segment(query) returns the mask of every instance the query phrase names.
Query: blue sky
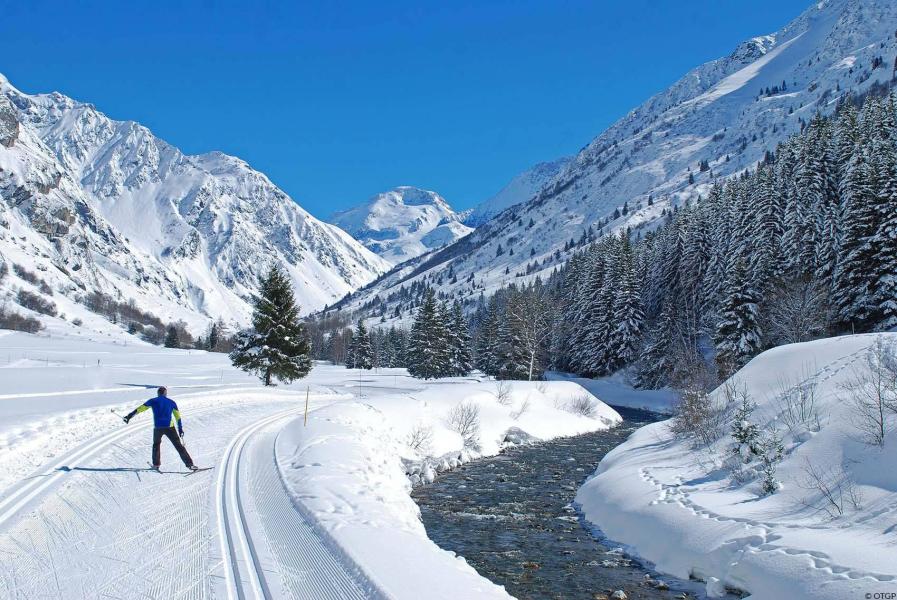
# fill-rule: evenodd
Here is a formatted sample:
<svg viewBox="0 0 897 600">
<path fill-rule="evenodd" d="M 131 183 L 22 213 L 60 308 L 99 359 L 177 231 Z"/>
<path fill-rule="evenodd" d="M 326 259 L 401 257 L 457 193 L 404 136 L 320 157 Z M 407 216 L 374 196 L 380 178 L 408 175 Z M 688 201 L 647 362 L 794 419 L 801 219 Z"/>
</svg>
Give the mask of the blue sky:
<svg viewBox="0 0 897 600">
<path fill-rule="evenodd" d="M 190 154 L 217 149 L 244 158 L 319 218 L 357 203 L 376 193 L 404 183 L 439 191 L 457 208 L 465 208 L 495 193 L 514 175 L 535 163 L 575 152 L 620 116 L 700 63 L 728 53 L 743 39 L 775 31 L 810 4 L 805 0 L 737 0 L 517 1 L 363 2 L 334 0 L 318 2 L 31 2 L 0 0 L 0 71 L 26 93 L 56 90 L 94 104 L 113 118 L 137 120 Z"/>
</svg>

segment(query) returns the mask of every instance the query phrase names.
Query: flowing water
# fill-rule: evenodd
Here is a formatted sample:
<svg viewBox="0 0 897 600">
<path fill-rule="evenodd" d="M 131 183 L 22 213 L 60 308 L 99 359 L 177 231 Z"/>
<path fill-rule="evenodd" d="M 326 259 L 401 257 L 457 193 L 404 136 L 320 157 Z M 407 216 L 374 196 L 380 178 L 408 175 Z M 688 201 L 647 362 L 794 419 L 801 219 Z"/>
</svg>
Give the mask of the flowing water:
<svg viewBox="0 0 897 600">
<path fill-rule="evenodd" d="M 577 489 L 595 469 L 604 455 L 627 438 L 636 429 L 661 417 L 649 412 L 617 408 L 625 422 L 614 429 L 510 449 L 497 456 L 472 462 L 439 476 L 434 483 L 416 488 L 413 495 L 420 508 L 428 536 L 441 547 L 463 556 L 480 574 L 505 587 L 511 594 L 522 600 L 594 599 L 612 596 L 614 591 L 623 590 L 629 599 L 659 599 L 692 598 L 696 588 L 695 584 L 662 577 L 623 554 L 619 547 L 605 540 L 583 520 L 572 505 Z M 667 583 L 671 589 L 658 589 L 658 579 Z"/>
</svg>

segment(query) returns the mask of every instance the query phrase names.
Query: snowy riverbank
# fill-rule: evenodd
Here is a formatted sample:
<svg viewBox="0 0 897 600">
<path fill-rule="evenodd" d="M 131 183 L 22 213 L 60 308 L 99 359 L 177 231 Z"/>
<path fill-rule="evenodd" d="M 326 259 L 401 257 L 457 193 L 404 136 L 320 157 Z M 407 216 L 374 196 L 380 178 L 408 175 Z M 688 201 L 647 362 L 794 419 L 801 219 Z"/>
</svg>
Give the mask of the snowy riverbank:
<svg viewBox="0 0 897 600">
<path fill-rule="evenodd" d="M 508 437 L 548 439 L 604 429 L 621 420 L 615 411 L 595 400 L 595 413 L 591 418 L 572 413 L 569 404 L 586 393 L 580 386 L 568 382 L 512 383 L 504 404 L 500 403 L 496 383 L 463 378 L 430 382 L 413 381 L 400 371 L 363 374 L 357 402 L 335 404 L 310 413 L 307 428 L 299 418 L 283 429 L 276 445 L 281 471 L 298 504 L 313 516 L 333 546 L 361 567 L 371 581 L 392 598 L 467 599 L 509 597 L 505 590 L 482 577 L 461 558 L 443 550 L 427 538 L 416 503 L 410 498 L 411 482 L 407 473 L 422 464 L 421 474 L 428 479 L 434 467 L 442 469 L 477 456 L 497 454 Z M 462 436 L 449 425 L 450 413 L 460 404 L 479 407 L 479 450 L 465 450 Z M 420 430 L 429 431 L 429 441 L 415 451 L 408 444 L 420 436 Z"/>
<path fill-rule="evenodd" d="M 670 431 L 670 420 L 646 426 L 609 454 L 576 496 L 586 517 L 611 538 L 624 544 L 662 570 L 683 579 L 693 576 L 707 581 L 710 597 L 726 586 L 748 591 L 753 599 L 826 599 L 861 598 L 866 593 L 897 592 L 897 435 L 892 418 L 882 448 L 862 441 L 861 418 L 856 407 L 857 378 L 868 380 L 873 373 L 867 360 L 879 336 L 859 334 L 772 349 L 756 358 L 731 379 L 758 405 L 751 420 L 763 429 L 777 428 L 783 436 L 785 454 L 776 474 L 781 488 L 773 495 L 763 496 L 755 479 L 739 483 L 723 460 L 733 439 L 727 435 L 709 448 L 697 450 Z M 815 407 L 803 424 L 787 417 L 787 399 L 812 398 Z M 897 335 L 884 333 L 879 339 L 894 344 Z M 724 401 L 723 387 L 713 394 L 717 402 Z M 823 493 L 828 488 L 836 505 Z"/>
</svg>

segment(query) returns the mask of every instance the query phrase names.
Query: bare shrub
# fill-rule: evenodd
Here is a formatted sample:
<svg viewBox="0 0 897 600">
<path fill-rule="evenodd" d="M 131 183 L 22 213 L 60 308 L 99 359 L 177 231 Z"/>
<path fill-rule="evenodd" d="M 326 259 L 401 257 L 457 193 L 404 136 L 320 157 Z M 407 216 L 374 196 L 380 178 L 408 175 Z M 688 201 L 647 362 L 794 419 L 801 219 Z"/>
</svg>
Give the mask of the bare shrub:
<svg viewBox="0 0 897 600">
<path fill-rule="evenodd" d="M 498 403 L 503 406 L 508 406 L 511 402 L 511 386 L 509 382 L 500 379 L 495 381 L 495 395 Z"/>
<path fill-rule="evenodd" d="M 772 343 L 778 345 L 808 341 L 825 335 L 828 319 L 829 308 L 826 301 L 827 296 L 823 287 L 812 277 L 785 280 L 775 287 L 766 302 L 764 325 L 763 329 Z"/>
<path fill-rule="evenodd" d="M 16 275 L 21 279 L 30 283 L 37 286 L 40 280 L 38 276 L 21 265 L 17 264 L 13 264 L 13 270 Z"/>
<path fill-rule="evenodd" d="M 9 268 L 6 262 L 0 262 L 0 282 L 2 282 L 7 276 L 9 272 Z"/>
<path fill-rule="evenodd" d="M 811 495 L 807 496 L 800 501 L 803 505 L 817 512 L 824 512 L 831 518 L 841 517 L 847 509 L 860 510 L 862 506 L 862 492 L 856 485 L 852 477 L 842 465 L 826 468 L 814 464 L 807 458 L 802 470 L 804 475 L 798 483 L 800 487 L 811 492 Z"/>
<path fill-rule="evenodd" d="M 880 336 L 873 345 L 866 351 L 865 368 L 855 369 L 853 376 L 840 386 L 846 395 L 844 402 L 852 407 L 852 421 L 864 442 L 883 447 L 885 438 L 892 427 L 892 421 L 897 409 L 897 360 L 894 356 L 893 344 L 886 343 Z"/>
<path fill-rule="evenodd" d="M 735 408 L 741 401 L 746 392 L 734 382 L 730 381 L 725 384 L 722 395 L 722 402 L 714 404 L 711 395 L 702 389 L 688 389 L 684 391 L 680 402 L 677 406 L 671 426 L 671 431 L 678 435 L 691 438 L 695 447 L 708 446 L 720 440 L 727 431 L 730 418 Z"/>
<path fill-rule="evenodd" d="M 477 404 L 470 402 L 461 402 L 450 410 L 447 419 L 447 423 L 450 428 L 458 433 L 463 439 L 465 448 L 476 450 L 479 449 L 480 417 L 480 409 Z"/>
<path fill-rule="evenodd" d="M 83 323 L 82 319 L 78 318 L 74 318 L 72 322 L 73 325 L 79 327 L 83 325 Z"/>
<path fill-rule="evenodd" d="M 597 405 L 591 396 L 587 394 L 582 394 L 573 398 L 568 404 L 567 409 L 569 412 L 589 418 L 594 418 L 597 412 Z"/>
<path fill-rule="evenodd" d="M 7 329 L 21 331 L 29 333 L 35 333 L 41 330 L 43 326 L 41 322 L 34 318 L 24 316 L 17 312 L 10 310 L 5 304 L 0 306 L 0 329 Z"/>
<path fill-rule="evenodd" d="M 49 296 L 53 296 L 53 290 L 45 280 L 41 280 L 39 284 L 39 291 L 43 294 Z"/>
<path fill-rule="evenodd" d="M 418 422 L 408 434 L 407 445 L 413 450 L 421 454 L 428 454 L 431 446 L 433 435 L 433 428 Z"/>
<path fill-rule="evenodd" d="M 529 410 L 531 403 L 529 396 L 527 396 L 521 403 L 520 407 L 516 411 L 512 412 L 511 416 L 513 420 L 517 421 L 521 417 Z"/>
<path fill-rule="evenodd" d="M 23 289 L 18 292 L 17 297 L 18 303 L 23 307 L 39 313 L 55 317 L 58 311 L 56 305 L 52 301 L 48 300 L 37 294 L 34 294 Z"/>
<path fill-rule="evenodd" d="M 794 384 L 781 377 L 778 386 L 780 390 L 777 401 L 780 418 L 792 435 L 799 435 L 803 430 L 817 432 L 822 428 L 822 419 L 816 396 L 819 381 L 813 376 L 810 368 L 805 366 L 800 383 Z"/>
</svg>

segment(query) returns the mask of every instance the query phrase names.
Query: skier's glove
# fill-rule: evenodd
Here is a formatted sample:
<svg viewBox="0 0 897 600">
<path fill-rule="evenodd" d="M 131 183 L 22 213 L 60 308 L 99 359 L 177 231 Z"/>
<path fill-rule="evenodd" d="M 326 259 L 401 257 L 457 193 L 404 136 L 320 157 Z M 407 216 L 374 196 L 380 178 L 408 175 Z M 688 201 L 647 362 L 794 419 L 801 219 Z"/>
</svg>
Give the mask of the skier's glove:
<svg viewBox="0 0 897 600">
<path fill-rule="evenodd" d="M 123 420 L 126 424 L 129 423 L 130 419 L 134 417 L 136 413 L 132 412 L 127 415 L 123 417 Z"/>
<path fill-rule="evenodd" d="M 179 434 L 180 438 L 184 439 L 184 432 L 181 428 L 181 430 L 179 430 Z"/>
</svg>

